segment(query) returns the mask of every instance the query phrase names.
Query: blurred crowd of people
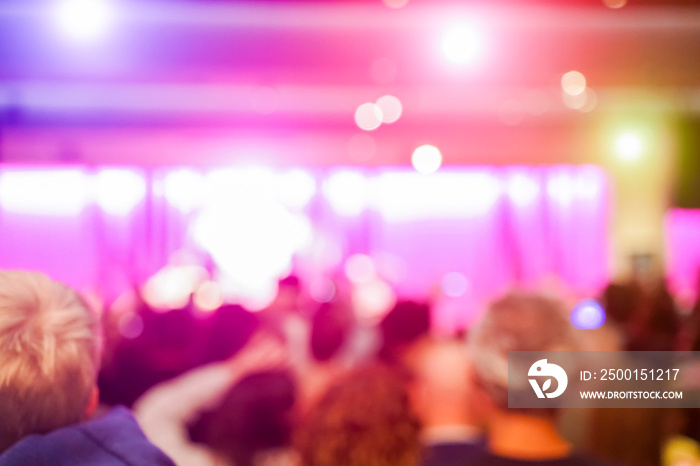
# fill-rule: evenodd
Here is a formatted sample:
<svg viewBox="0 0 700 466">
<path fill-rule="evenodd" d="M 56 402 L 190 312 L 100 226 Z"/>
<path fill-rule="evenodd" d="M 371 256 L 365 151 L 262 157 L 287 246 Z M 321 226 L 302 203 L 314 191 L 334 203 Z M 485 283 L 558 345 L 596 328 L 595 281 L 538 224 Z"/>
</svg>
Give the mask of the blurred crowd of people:
<svg viewBox="0 0 700 466">
<path fill-rule="evenodd" d="M 311 306 L 304 299 L 303 283 L 294 276 L 281 281 L 277 299 L 266 309 L 254 313 L 230 303 L 203 317 L 188 307 L 161 312 L 136 304 L 143 327 L 132 339 L 122 336 L 109 309 L 99 318 L 75 292 L 37 273 L 0 271 L 0 466 L 20 465 L 144 464 L 222 466 L 375 466 L 526 465 L 577 466 L 610 464 L 675 466 L 700 464 L 700 420 L 695 409 L 599 409 L 581 410 L 508 408 L 508 351 L 589 350 L 618 351 L 653 351 L 700 350 L 700 307 L 682 310 L 662 282 L 652 285 L 635 282 L 608 285 L 599 298 L 608 319 L 599 329 L 579 330 L 570 323 L 568 305 L 552 295 L 515 290 L 493 301 L 476 325 L 453 335 L 436 334 L 431 325 L 431 304 L 401 301 L 375 325 L 357 322 L 351 304 L 341 299 Z"/>
</svg>

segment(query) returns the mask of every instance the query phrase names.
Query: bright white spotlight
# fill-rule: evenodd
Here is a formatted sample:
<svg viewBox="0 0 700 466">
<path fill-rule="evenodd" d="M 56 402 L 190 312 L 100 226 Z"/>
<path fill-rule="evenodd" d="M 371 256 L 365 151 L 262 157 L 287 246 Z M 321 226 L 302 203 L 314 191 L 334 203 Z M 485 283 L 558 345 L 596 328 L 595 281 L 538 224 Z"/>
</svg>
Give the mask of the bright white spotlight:
<svg viewBox="0 0 700 466">
<path fill-rule="evenodd" d="M 381 125 L 383 118 L 381 107 L 374 103 L 364 103 L 358 107 L 355 113 L 355 121 L 359 128 L 368 131 L 376 129 Z"/>
<path fill-rule="evenodd" d="M 206 177 L 207 191 L 203 205 L 192 225 L 193 239 L 203 248 L 207 250 L 226 278 L 228 285 L 220 280 L 226 298 L 234 298 L 240 302 L 262 306 L 275 296 L 276 288 L 271 287 L 280 277 L 290 273 L 292 256 L 311 242 L 313 234 L 311 223 L 306 216 L 293 213 L 280 201 L 274 187 L 279 178 L 265 168 L 250 168 L 244 169 L 221 169 L 210 172 Z"/>
<path fill-rule="evenodd" d="M 104 169 L 99 171 L 95 179 L 96 185 L 96 190 L 95 194 L 98 205 L 108 214 L 118 216 L 126 216 L 144 199 L 146 192 L 146 184 L 142 175 L 134 171 L 122 169 Z"/>
<path fill-rule="evenodd" d="M 481 48 L 481 39 L 478 32 L 471 26 L 460 26 L 449 30 L 445 35 L 442 42 L 442 48 L 443 52 L 448 59 L 454 63 L 461 64 L 465 64 L 473 61 L 480 54 Z"/>
<path fill-rule="evenodd" d="M 391 95 L 386 95 L 379 98 L 376 103 L 379 107 L 381 111 L 382 115 L 382 122 L 388 124 L 396 122 L 400 117 L 402 113 L 402 105 L 399 99 Z"/>
<path fill-rule="evenodd" d="M 508 179 L 507 186 L 507 193 L 511 200 L 517 205 L 521 207 L 532 205 L 537 199 L 540 193 L 540 187 L 536 180 L 524 174 L 515 174 Z"/>
<path fill-rule="evenodd" d="M 369 181 L 362 173 L 342 170 L 331 174 L 325 181 L 323 185 L 323 193 L 335 212 L 344 216 L 353 216 L 358 215 L 363 212 L 369 203 L 370 199 L 370 185 Z"/>
<path fill-rule="evenodd" d="M 630 161 L 639 158 L 642 153 L 644 148 L 642 139 L 638 134 L 631 132 L 626 132 L 619 135 L 615 143 L 615 148 L 618 156 L 624 160 Z"/>
<path fill-rule="evenodd" d="M 564 206 L 569 206 L 573 201 L 575 192 L 574 189 L 575 187 L 572 179 L 566 174 L 561 173 L 553 176 L 547 181 L 547 193 L 553 200 Z"/>
<path fill-rule="evenodd" d="M 188 169 L 180 169 L 169 173 L 165 176 L 164 183 L 164 194 L 168 203 L 184 213 L 189 213 L 200 205 L 205 191 L 205 185 L 203 177 L 200 174 Z"/>
<path fill-rule="evenodd" d="M 442 163 L 442 155 L 437 147 L 430 145 L 422 145 L 415 149 L 412 155 L 412 163 L 414 167 L 418 172 L 426 174 L 432 173 L 438 170 Z"/>
<path fill-rule="evenodd" d="M 302 170 L 296 169 L 285 173 L 277 175 L 277 194 L 280 201 L 288 207 L 300 209 L 306 206 L 316 193 L 316 181 L 313 176 Z"/>
<path fill-rule="evenodd" d="M 57 5 L 56 18 L 57 24 L 62 33 L 70 39 L 77 41 L 86 41 L 98 39 L 105 34 L 109 27 L 110 20 L 113 14 L 112 8 L 108 1 L 104 0 L 63 0 Z"/>
<path fill-rule="evenodd" d="M 203 267 L 194 265 L 181 266 L 167 265 L 160 270 L 146 281 L 142 288 L 141 293 L 147 304 L 157 311 L 164 312 L 174 309 L 178 309 L 186 306 L 192 293 L 196 290 L 199 284 L 206 280 L 208 273 Z"/>
<path fill-rule="evenodd" d="M 33 215 L 46 216 L 78 216 L 87 203 L 89 196 L 89 178 L 82 170 L 78 169 L 5 169 L 0 174 L 0 209 L 9 211 Z"/>
</svg>

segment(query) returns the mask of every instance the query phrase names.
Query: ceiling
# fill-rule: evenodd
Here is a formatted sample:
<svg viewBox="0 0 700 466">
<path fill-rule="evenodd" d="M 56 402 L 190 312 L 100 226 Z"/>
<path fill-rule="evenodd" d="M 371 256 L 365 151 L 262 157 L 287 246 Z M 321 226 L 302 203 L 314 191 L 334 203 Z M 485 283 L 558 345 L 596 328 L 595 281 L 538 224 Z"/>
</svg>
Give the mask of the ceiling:
<svg viewBox="0 0 700 466">
<path fill-rule="evenodd" d="M 680 118 L 700 113 L 700 3 L 688 1 L 636 0 L 622 8 L 610 9 L 598 1 L 506 1 L 472 2 L 412 0 L 402 9 L 389 8 L 377 0 L 338 2 L 285 1 L 241 2 L 223 1 L 118 2 L 103 36 L 93 41 L 70 42 L 55 28 L 52 3 L 4 2 L 0 5 L 0 160 L 12 162 L 76 162 L 138 165 L 260 163 L 287 165 L 406 164 L 417 144 L 437 144 L 447 164 L 594 162 L 600 155 L 599 133 L 611 122 L 630 121 L 667 125 Z M 400 120 L 366 133 L 353 122 L 356 107 L 388 94 L 398 97 L 404 106 Z M 476 56 L 469 64 L 449 63 L 441 49 L 445 33 L 457 25 L 475 32 L 479 44 Z M 585 112 L 568 108 L 562 97 L 561 76 L 572 69 L 583 73 L 597 103 Z"/>
</svg>

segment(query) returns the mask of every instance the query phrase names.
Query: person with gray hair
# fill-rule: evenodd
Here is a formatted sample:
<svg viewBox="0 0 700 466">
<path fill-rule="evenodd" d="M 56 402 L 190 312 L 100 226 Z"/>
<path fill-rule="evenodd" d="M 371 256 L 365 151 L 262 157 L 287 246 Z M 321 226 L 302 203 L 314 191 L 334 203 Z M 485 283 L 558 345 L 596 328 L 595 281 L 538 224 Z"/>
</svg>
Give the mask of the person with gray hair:
<svg viewBox="0 0 700 466">
<path fill-rule="evenodd" d="M 130 412 L 124 408 L 117 408 L 101 418 L 87 421 L 97 409 L 98 395 L 96 384 L 101 358 L 101 329 L 99 317 L 75 291 L 39 273 L 19 271 L 0 271 L 0 466 L 21 465 L 154 465 L 173 466 L 172 461 L 146 439 Z"/>
<path fill-rule="evenodd" d="M 511 293 L 493 303 L 481 320 L 469 333 L 468 346 L 473 366 L 472 382 L 475 392 L 475 408 L 479 413 L 487 432 L 487 452 L 468 464 L 483 466 L 507 465 L 512 466 L 538 465 L 561 466 L 591 466 L 600 464 L 594 459 L 574 453 L 571 446 L 556 429 L 556 409 L 520 409 L 508 408 L 508 351 L 570 351 L 578 349 L 575 331 L 568 319 L 562 302 L 539 294 Z"/>
</svg>

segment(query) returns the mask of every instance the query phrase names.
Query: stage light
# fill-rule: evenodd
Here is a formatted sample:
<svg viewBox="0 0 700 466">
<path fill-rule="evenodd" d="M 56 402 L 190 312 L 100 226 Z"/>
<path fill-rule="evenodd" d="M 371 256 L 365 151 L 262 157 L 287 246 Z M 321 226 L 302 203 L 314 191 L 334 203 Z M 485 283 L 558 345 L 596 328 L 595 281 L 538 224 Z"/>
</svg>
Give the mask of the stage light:
<svg viewBox="0 0 700 466">
<path fill-rule="evenodd" d="M 207 277 L 208 273 L 203 267 L 194 265 L 185 265 L 181 266 L 167 265 L 160 270 L 146 281 L 142 288 L 142 295 L 147 304 L 157 311 L 166 312 L 173 309 L 177 309 L 185 307 L 188 303 L 191 295 L 196 289 Z"/>
<path fill-rule="evenodd" d="M 540 192 L 540 186 L 532 177 L 521 174 L 516 174 L 509 177 L 507 184 L 507 193 L 512 202 L 517 205 L 523 207 L 534 204 Z"/>
<path fill-rule="evenodd" d="M 296 209 L 301 209 L 306 206 L 316 193 L 316 180 L 307 172 L 299 169 L 295 169 L 288 172 L 277 175 L 277 180 L 276 185 L 278 190 L 277 194 L 280 201 L 288 207 Z"/>
<path fill-rule="evenodd" d="M 106 213 L 117 216 L 126 216 L 144 199 L 146 192 L 146 184 L 142 175 L 134 171 L 121 169 L 103 169 L 98 172 L 95 179 L 95 198 L 97 203 Z"/>
<path fill-rule="evenodd" d="M 472 62 L 477 58 L 481 51 L 482 44 L 479 34 L 472 26 L 462 25 L 451 29 L 444 35 L 442 43 L 442 49 L 445 56 L 452 62 L 458 64 L 464 64 Z"/>
<path fill-rule="evenodd" d="M 196 243 L 206 250 L 226 277 L 229 284 L 224 295 L 255 306 L 263 306 L 269 299 L 270 285 L 290 272 L 293 255 L 310 244 L 313 232 L 309 219 L 304 215 L 293 213 L 281 202 L 277 189 L 278 177 L 268 170 L 260 168 L 223 169 L 210 172 L 206 178 L 206 193 L 205 200 L 192 225 L 192 236 Z"/>
<path fill-rule="evenodd" d="M 579 302 L 570 314 L 570 319 L 574 327 L 581 329 L 595 329 L 600 327 L 604 324 L 606 317 L 603 307 L 597 301 L 590 299 Z"/>
<path fill-rule="evenodd" d="M 502 190 L 500 181 L 486 170 L 466 173 L 462 172 L 446 172 L 428 176 L 413 172 L 389 172 L 381 174 L 375 181 L 375 193 L 373 206 L 385 221 L 399 223 L 434 218 L 438 219 L 451 218 L 471 218 L 487 214 L 494 206 L 500 197 Z"/>
<path fill-rule="evenodd" d="M 571 71 L 564 74 L 561 79 L 561 85 L 564 92 L 565 93 L 572 96 L 575 96 L 583 93 L 586 88 L 586 80 L 583 74 L 577 71 Z"/>
<path fill-rule="evenodd" d="M 365 283 L 373 280 L 376 276 L 376 269 L 372 258 L 364 254 L 354 254 L 347 259 L 344 270 L 346 275 L 351 282 L 356 283 Z"/>
<path fill-rule="evenodd" d="M 462 274 L 458 272 L 448 272 L 443 278 L 441 282 L 441 290 L 444 295 L 450 297 L 459 297 L 464 295 L 469 289 L 470 284 L 467 278 Z"/>
<path fill-rule="evenodd" d="M 62 0 L 57 4 L 55 13 L 57 24 L 62 33 L 71 40 L 80 41 L 90 41 L 98 39 L 108 31 L 110 21 L 114 13 L 108 1 L 104 0 Z"/>
<path fill-rule="evenodd" d="M 422 145 L 415 149 L 412 155 L 412 164 L 417 171 L 424 174 L 432 173 L 436 171 L 440 168 L 442 161 L 442 155 L 437 147 L 430 145 Z"/>
<path fill-rule="evenodd" d="M 623 133 L 618 136 L 615 142 L 615 149 L 618 156 L 624 160 L 631 161 L 639 158 L 644 150 L 644 146 L 643 141 L 640 135 L 636 133 L 628 131 Z"/>
<path fill-rule="evenodd" d="M 189 169 L 181 169 L 167 173 L 164 180 L 164 192 L 165 198 L 169 204 L 186 214 L 190 212 L 200 205 L 204 191 L 204 181 L 201 175 Z"/>
<path fill-rule="evenodd" d="M 381 125 L 383 118 L 382 110 L 376 103 L 364 103 L 358 107 L 355 113 L 355 121 L 358 127 L 367 131 L 371 131 L 376 129 Z"/>
<path fill-rule="evenodd" d="M 581 199 L 595 200 L 599 198 L 605 183 L 604 176 L 600 171 L 600 170 L 594 167 L 588 167 L 579 171 L 574 184 L 574 189 L 577 197 Z"/>
<path fill-rule="evenodd" d="M 402 105 L 399 99 L 391 95 L 386 95 L 379 98 L 376 103 L 380 108 L 382 115 L 382 122 L 388 124 L 396 122 L 400 117 L 402 113 Z"/>
<path fill-rule="evenodd" d="M 574 196 L 574 185 L 571 178 L 566 174 L 556 174 L 549 179 L 547 183 L 547 193 L 555 201 L 564 206 L 569 206 L 573 200 Z"/>
<path fill-rule="evenodd" d="M 343 170 L 331 174 L 326 180 L 323 185 L 323 192 L 326 198 L 335 212 L 344 216 L 353 216 L 358 215 L 364 211 L 369 201 L 369 193 L 370 183 L 360 172 L 348 171 Z"/>
<path fill-rule="evenodd" d="M 89 179 L 83 171 L 76 169 L 56 169 L 46 170 L 24 169 L 11 170 L 5 169 L 0 172 L 0 207 L 4 210 L 32 215 L 49 216 L 78 216 L 90 199 Z"/>
</svg>

